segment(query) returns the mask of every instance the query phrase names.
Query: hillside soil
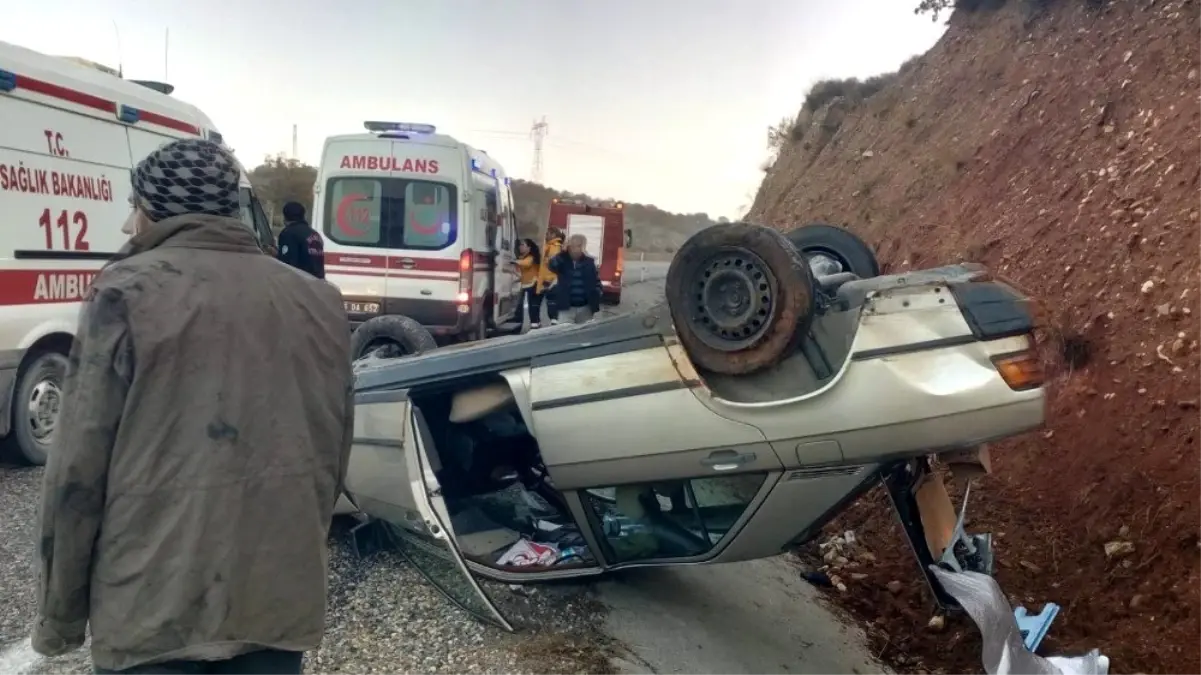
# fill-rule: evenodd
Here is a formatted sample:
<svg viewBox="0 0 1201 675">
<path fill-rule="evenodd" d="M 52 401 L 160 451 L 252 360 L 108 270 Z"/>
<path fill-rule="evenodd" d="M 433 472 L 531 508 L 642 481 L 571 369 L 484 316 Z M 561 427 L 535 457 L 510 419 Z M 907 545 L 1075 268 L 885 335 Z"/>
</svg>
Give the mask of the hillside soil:
<svg viewBox="0 0 1201 675">
<path fill-rule="evenodd" d="M 1096 647 L 1111 658 L 1112 672 L 1201 672 L 1201 548 L 1199 420 L 1199 190 L 1201 186 L 1201 8 L 1196 1 L 1011 2 L 998 11 L 955 14 L 943 39 L 885 89 L 858 105 L 837 101 L 817 112 L 768 171 L 748 220 L 787 229 L 811 220 L 845 224 L 874 244 L 887 272 L 972 260 L 982 262 L 1040 301 L 1041 336 L 1052 372 L 1046 429 L 991 447 L 994 474 L 976 481 L 968 531 L 995 533 L 999 582 L 1014 602 L 1035 613 L 1048 601 L 1063 606 L 1040 652 L 1075 655 Z M 980 672 L 979 636 L 966 617 L 928 624 L 935 608 L 882 492 L 875 490 L 830 526 L 828 535 L 852 529 L 859 544 L 839 574 L 847 591 L 829 590 L 832 599 L 866 622 L 883 656 L 903 671 Z"/>
</svg>

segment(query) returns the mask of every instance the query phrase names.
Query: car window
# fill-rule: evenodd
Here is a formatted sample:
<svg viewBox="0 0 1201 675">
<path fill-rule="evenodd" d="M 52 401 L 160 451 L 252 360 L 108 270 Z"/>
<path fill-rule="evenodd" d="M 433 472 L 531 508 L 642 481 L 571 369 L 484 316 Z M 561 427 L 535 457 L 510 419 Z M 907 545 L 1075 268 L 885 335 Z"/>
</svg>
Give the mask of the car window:
<svg viewBox="0 0 1201 675">
<path fill-rule="evenodd" d="M 438 182 L 395 178 L 373 178 L 340 177 L 329 180 L 323 230 L 331 240 L 345 245 L 418 250 L 440 250 L 453 244 L 457 238 L 456 190 L 453 185 Z"/>
<path fill-rule="evenodd" d="M 594 525 L 598 527 L 614 562 L 699 556 L 708 552 L 728 534 L 761 489 L 767 474 L 761 472 L 587 489 L 582 497 L 595 516 Z"/>
</svg>

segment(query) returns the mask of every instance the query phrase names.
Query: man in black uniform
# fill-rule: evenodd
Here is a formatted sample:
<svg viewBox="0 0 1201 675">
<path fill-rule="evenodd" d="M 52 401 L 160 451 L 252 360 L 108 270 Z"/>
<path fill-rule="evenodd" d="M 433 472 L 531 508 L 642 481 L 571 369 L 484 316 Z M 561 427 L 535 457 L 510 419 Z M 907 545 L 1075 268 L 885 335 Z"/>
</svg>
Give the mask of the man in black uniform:
<svg viewBox="0 0 1201 675">
<path fill-rule="evenodd" d="M 278 259 L 290 265 L 306 272 L 319 279 L 325 279 L 324 262 L 324 244 L 322 235 L 306 222 L 304 206 L 296 202 L 287 202 L 283 208 L 285 226 L 278 237 Z"/>
</svg>

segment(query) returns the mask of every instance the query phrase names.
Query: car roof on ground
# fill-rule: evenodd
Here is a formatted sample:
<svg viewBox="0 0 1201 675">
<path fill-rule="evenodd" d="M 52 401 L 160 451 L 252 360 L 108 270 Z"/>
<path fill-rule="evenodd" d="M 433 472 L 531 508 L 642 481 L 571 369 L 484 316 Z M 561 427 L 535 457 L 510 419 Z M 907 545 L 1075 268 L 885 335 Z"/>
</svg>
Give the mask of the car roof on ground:
<svg viewBox="0 0 1201 675">
<path fill-rule="evenodd" d="M 675 333 L 665 303 L 639 312 L 580 325 L 566 324 L 539 329 L 529 333 L 440 348 L 420 355 L 380 360 L 379 365 L 370 365 L 356 373 L 356 393 L 394 391 L 470 377 L 491 374 L 534 363 L 548 365 L 646 348 L 661 343 L 664 337 Z"/>
</svg>

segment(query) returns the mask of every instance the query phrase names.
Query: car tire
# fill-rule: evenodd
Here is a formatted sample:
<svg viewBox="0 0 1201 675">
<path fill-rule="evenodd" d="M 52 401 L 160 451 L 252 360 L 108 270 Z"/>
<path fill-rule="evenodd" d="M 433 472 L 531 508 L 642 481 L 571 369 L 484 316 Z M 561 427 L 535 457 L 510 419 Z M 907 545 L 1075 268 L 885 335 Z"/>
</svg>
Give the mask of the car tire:
<svg viewBox="0 0 1201 675">
<path fill-rule="evenodd" d="M 385 353 L 380 356 L 386 358 L 415 355 L 437 348 L 434 337 L 424 326 L 409 317 L 401 315 L 386 315 L 372 318 L 360 325 L 351 335 L 351 359 L 357 360 L 378 349 L 385 348 Z"/>
<path fill-rule="evenodd" d="M 822 223 L 812 223 L 800 227 L 789 232 L 785 235 L 792 245 L 808 258 L 816 254 L 832 258 L 840 264 L 843 272 L 851 272 L 861 278 L 869 278 L 881 275 L 879 263 L 871 247 L 859 237 L 844 228 Z"/>
<path fill-rule="evenodd" d="M 68 364 L 68 358 L 59 352 L 45 351 L 36 355 L 22 368 L 15 385 L 12 406 L 12 435 L 17 450 L 25 461 L 38 467 L 46 463 L 60 413 Z M 45 415 L 40 423 L 34 420 L 31 410 L 34 406 L 45 406 Z"/>
<path fill-rule="evenodd" d="M 677 335 L 695 365 L 704 370 L 731 375 L 749 374 L 767 368 L 793 353 L 815 316 L 815 282 L 805 258 L 782 234 L 770 228 L 742 223 L 715 224 L 693 235 L 678 249 L 669 266 L 666 282 L 668 304 Z"/>
</svg>

